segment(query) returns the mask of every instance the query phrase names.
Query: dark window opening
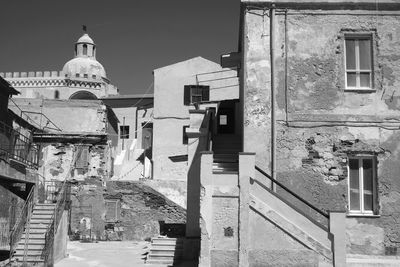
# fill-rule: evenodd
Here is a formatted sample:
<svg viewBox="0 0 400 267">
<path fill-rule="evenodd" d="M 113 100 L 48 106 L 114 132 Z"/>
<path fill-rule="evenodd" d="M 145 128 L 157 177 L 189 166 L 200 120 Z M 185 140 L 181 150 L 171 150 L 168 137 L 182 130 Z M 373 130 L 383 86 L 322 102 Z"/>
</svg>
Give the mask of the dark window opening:
<svg viewBox="0 0 400 267">
<path fill-rule="evenodd" d="M 81 76 L 80 75 L 79 73 L 75 73 L 77 74 L 75 75 L 77 78 Z"/>
<path fill-rule="evenodd" d="M 185 85 L 184 88 L 184 105 L 188 105 L 196 103 L 200 103 L 205 101 L 209 101 L 209 86 L 193 85 Z"/>
<path fill-rule="evenodd" d="M 127 125 L 123 125 L 121 126 L 120 127 L 120 138 L 123 139 L 129 139 L 129 126 Z"/>
<path fill-rule="evenodd" d="M 54 97 L 55 99 L 59 99 L 59 91 L 57 90 L 55 90 Z"/>
<path fill-rule="evenodd" d="M 87 49 L 88 49 L 86 44 L 83 44 L 83 55 L 87 55 Z"/>
<path fill-rule="evenodd" d="M 183 135 L 182 142 L 184 144 L 188 144 L 188 137 L 186 133 L 186 129 L 190 127 L 187 125 L 185 126 L 183 126 L 183 130 L 182 137 Z"/>
<path fill-rule="evenodd" d="M 84 74 L 84 78 L 88 78 L 88 74 Z"/>
</svg>

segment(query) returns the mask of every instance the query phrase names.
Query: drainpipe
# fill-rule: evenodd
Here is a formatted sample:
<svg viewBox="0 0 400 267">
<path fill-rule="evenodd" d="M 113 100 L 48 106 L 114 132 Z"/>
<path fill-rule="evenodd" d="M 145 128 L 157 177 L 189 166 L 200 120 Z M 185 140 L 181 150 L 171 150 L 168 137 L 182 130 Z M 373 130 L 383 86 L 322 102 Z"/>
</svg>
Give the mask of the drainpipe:
<svg viewBox="0 0 400 267">
<path fill-rule="evenodd" d="M 273 180 L 276 180 L 276 128 L 275 107 L 275 95 L 276 91 L 275 86 L 275 72 L 274 74 L 275 66 L 275 5 L 272 5 L 270 9 L 270 42 L 271 74 L 271 176 Z M 272 190 L 277 190 L 275 185 L 273 182 L 272 186 Z"/>
</svg>

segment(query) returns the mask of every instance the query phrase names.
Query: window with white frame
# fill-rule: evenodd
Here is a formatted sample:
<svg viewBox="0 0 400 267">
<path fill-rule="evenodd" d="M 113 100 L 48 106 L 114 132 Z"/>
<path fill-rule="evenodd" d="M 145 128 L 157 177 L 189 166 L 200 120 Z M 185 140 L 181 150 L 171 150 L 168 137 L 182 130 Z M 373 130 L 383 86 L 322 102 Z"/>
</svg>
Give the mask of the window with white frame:
<svg viewBox="0 0 400 267">
<path fill-rule="evenodd" d="M 345 34 L 345 53 L 346 85 L 346 89 L 355 90 L 363 90 L 373 89 L 372 52 L 372 34 Z"/>
<path fill-rule="evenodd" d="M 360 214 L 371 215 L 376 214 L 377 208 L 377 201 L 376 178 L 376 157 L 372 156 L 358 156 L 356 157 L 349 157 L 348 163 L 349 191 L 349 201 L 348 205 L 350 214 Z"/>
</svg>

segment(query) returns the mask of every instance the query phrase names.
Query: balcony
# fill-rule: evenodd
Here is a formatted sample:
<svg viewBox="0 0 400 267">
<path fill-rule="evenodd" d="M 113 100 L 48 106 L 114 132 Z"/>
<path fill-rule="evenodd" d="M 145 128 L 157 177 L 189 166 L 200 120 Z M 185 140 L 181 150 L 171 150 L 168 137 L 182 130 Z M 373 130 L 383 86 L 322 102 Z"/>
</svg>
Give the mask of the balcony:
<svg viewBox="0 0 400 267">
<path fill-rule="evenodd" d="M 28 167 L 38 169 L 39 153 L 39 146 L 33 143 L 31 138 L 28 137 L 21 132 L 14 129 L 8 125 L 3 122 L 0 122 L 0 158 L 8 162 L 15 161 L 25 165 Z"/>
</svg>

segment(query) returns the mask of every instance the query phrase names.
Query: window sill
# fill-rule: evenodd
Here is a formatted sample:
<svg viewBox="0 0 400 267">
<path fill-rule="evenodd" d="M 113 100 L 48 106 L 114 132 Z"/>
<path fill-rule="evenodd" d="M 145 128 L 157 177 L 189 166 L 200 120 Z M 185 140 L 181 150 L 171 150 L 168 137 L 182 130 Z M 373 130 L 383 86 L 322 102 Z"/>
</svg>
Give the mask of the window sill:
<svg viewBox="0 0 400 267">
<path fill-rule="evenodd" d="M 365 93 L 373 93 L 377 91 L 376 89 L 371 88 L 371 89 L 355 88 L 344 88 L 344 91 L 347 92 Z"/>
<path fill-rule="evenodd" d="M 348 213 L 347 212 L 346 217 L 357 217 L 372 218 L 379 218 L 382 216 L 378 214 L 371 214 L 355 213 Z"/>
</svg>

